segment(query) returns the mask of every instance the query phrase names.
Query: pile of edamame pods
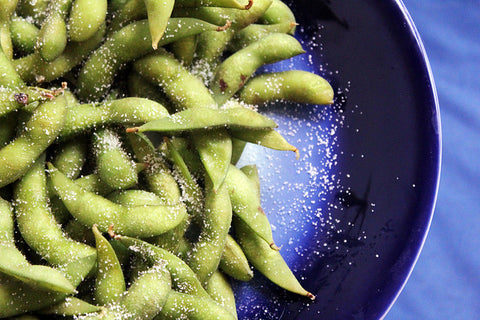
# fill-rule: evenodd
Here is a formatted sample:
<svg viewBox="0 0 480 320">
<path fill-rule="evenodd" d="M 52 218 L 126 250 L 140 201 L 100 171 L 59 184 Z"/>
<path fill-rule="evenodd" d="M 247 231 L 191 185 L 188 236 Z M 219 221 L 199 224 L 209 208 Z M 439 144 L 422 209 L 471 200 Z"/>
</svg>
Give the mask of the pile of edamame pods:
<svg viewBox="0 0 480 320">
<path fill-rule="evenodd" d="M 259 173 L 254 164 L 238 168 L 237 163 L 246 144 L 253 143 L 278 150 L 299 152 L 276 131 L 276 122 L 259 113 L 256 107 L 281 100 L 312 104 L 332 104 L 333 90 L 326 80 L 315 74 L 297 70 L 258 74 L 258 68 L 305 53 L 294 34 L 297 25 L 292 11 L 279 0 L 0 0 L 0 318 L 32 319 L 72 317 L 78 319 L 237 319 L 237 313 L 230 281 L 250 281 L 255 270 L 286 290 L 314 299 L 313 295 L 302 287 L 282 257 L 280 249 L 274 242 L 267 214 L 261 208 Z"/>
</svg>

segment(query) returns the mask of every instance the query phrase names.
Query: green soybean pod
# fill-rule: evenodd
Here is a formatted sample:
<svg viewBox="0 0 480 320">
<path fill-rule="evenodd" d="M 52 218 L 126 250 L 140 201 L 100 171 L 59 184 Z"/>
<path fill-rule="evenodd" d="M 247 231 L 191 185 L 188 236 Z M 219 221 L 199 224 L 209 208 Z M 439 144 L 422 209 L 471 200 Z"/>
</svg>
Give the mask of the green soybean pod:
<svg viewBox="0 0 480 320">
<path fill-rule="evenodd" d="M 182 222 L 187 213 L 182 203 L 171 205 L 137 206 L 122 206 L 92 192 L 86 191 L 77 185 L 49 163 L 48 166 L 53 185 L 57 193 L 63 201 L 65 205 L 72 215 L 84 224 L 90 227 L 97 224 L 100 231 L 107 232 L 112 224 L 117 232 L 128 235 L 142 237 L 150 237 L 159 235 L 172 229 Z"/>
<path fill-rule="evenodd" d="M 152 42 L 147 20 L 140 20 L 132 23 L 115 32 L 90 56 L 81 70 L 78 77 L 78 94 L 81 99 L 86 100 L 97 100 L 106 94 L 112 83 L 114 77 L 121 66 L 128 62 L 143 56 L 154 51 L 152 47 Z M 159 47 L 188 36 L 194 35 L 207 30 L 215 30 L 219 27 L 197 19 L 187 18 L 170 18 L 164 35 L 158 44 Z"/>
<path fill-rule="evenodd" d="M 230 282 L 227 276 L 223 274 L 220 270 L 216 270 L 207 281 L 206 290 L 210 295 L 216 302 L 227 310 L 238 319 L 237 315 L 235 297 Z"/>
<path fill-rule="evenodd" d="M 152 40 L 152 47 L 155 51 L 158 47 L 158 44 L 164 33 L 166 28 L 174 6 L 176 0 L 166 0 L 162 1 L 152 0 L 144 0 L 145 5 L 147 12 L 150 33 Z"/>
<path fill-rule="evenodd" d="M 64 126 L 60 134 L 60 139 L 68 139 L 80 133 L 108 125 L 118 124 L 125 125 L 137 125 L 162 118 L 168 115 L 167 109 L 162 105 L 155 101 L 143 98 L 131 97 L 107 101 L 102 103 L 78 104 L 70 108 L 67 113 Z"/>
<path fill-rule="evenodd" d="M 127 128 L 127 132 L 159 132 L 173 135 L 189 131 L 200 130 L 207 130 L 222 127 L 239 127 L 248 130 L 264 129 L 269 128 L 276 128 L 277 125 L 275 121 L 249 108 L 240 107 L 221 109 L 214 109 L 201 107 L 180 111 L 164 118 L 149 122 L 139 127 L 131 128 Z"/>
<path fill-rule="evenodd" d="M 11 62 L 3 51 L 4 50 L 0 50 L 0 73 L 2 76 L 0 79 L 0 87 L 10 88 L 14 88 L 21 87 L 25 85 L 23 80 L 17 72 L 13 63 Z"/>
<path fill-rule="evenodd" d="M 304 289 L 290 269 L 281 255 L 279 251 L 272 250 L 267 243 L 254 232 L 251 229 L 251 228 L 240 219 L 234 219 L 232 224 L 234 228 L 236 238 L 242 248 L 250 263 L 260 272 L 271 281 L 284 289 L 300 295 L 302 295 L 314 300 L 315 296 Z"/>
<path fill-rule="evenodd" d="M 39 28 L 25 18 L 18 16 L 13 16 L 10 25 L 10 29 L 11 33 L 12 43 L 14 50 L 20 54 L 25 55 L 31 54 L 35 51 L 35 47 L 39 32 Z"/>
<path fill-rule="evenodd" d="M 298 148 L 292 145 L 277 131 L 272 129 L 260 130 L 238 130 L 234 128 L 230 130 L 231 136 L 238 139 L 256 144 L 269 148 L 276 150 L 283 151 L 293 151 L 296 155 L 296 159 L 299 159 L 300 155 Z"/>
<path fill-rule="evenodd" d="M 81 42 L 91 38 L 104 23 L 106 18 L 108 4 L 108 0 L 74 0 L 69 14 L 68 27 L 69 33 L 69 37 L 72 41 Z"/>
<path fill-rule="evenodd" d="M 10 32 L 10 21 L 19 0 L 0 0 L 0 48 L 10 60 L 13 56 L 13 50 L 11 37 Z"/>
<path fill-rule="evenodd" d="M 72 296 L 71 297 L 67 297 L 62 301 L 58 303 L 43 309 L 39 310 L 38 313 L 44 315 L 56 315 L 66 317 L 76 317 L 100 311 L 102 307 L 92 304 L 88 302 Z"/>
<path fill-rule="evenodd" d="M 251 2 L 247 6 L 249 10 L 241 10 L 233 8 L 212 7 L 200 6 L 202 7 L 177 8 L 174 12 L 174 16 L 191 17 L 201 19 L 217 25 L 226 25 L 227 23 L 231 24 L 232 29 L 239 30 L 258 20 L 268 8 L 271 4 L 273 0 L 256 0 Z"/>
<path fill-rule="evenodd" d="M 154 264 L 159 261 L 166 261 L 166 267 L 172 276 L 172 284 L 174 289 L 181 292 L 206 298 L 210 298 L 209 294 L 207 293 L 194 272 L 183 260 L 168 251 L 157 246 L 141 240 L 121 235 L 117 235 L 115 238 L 117 239 L 131 250 L 145 259 L 151 264 Z"/>
<path fill-rule="evenodd" d="M 268 25 L 260 24 L 252 24 L 238 31 L 228 45 L 227 50 L 233 52 L 240 50 L 250 44 L 270 34 L 275 33 L 289 33 L 295 28 L 296 24 L 295 22 L 284 22 L 282 23 L 272 24 Z"/>
<path fill-rule="evenodd" d="M 63 76 L 77 66 L 95 49 L 102 43 L 105 32 L 105 27 L 101 26 L 94 35 L 85 41 L 81 42 L 69 42 L 61 55 L 54 60 L 49 62 L 44 60 L 43 59 L 38 52 L 15 60 L 13 62 L 15 69 L 23 80 L 28 83 L 37 82 L 49 82 Z"/>
<path fill-rule="evenodd" d="M 53 165 L 72 179 L 76 179 L 80 174 L 82 169 L 87 161 L 88 145 L 86 139 L 80 139 L 76 140 L 71 140 L 61 143 L 57 145 L 53 155 L 52 162 Z"/>
<path fill-rule="evenodd" d="M 195 242 L 191 251 L 187 255 L 187 262 L 197 275 L 199 279 L 202 283 L 206 283 L 208 279 L 218 267 L 224 250 L 227 236 L 230 228 L 232 217 L 232 207 L 226 183 L 222 184 L 218 190 L 214 191 L 212 183 L 208 177 L 205 177 L 205 207 L 202 219 L 201 231 L 197 241 Z"/>
<path fill-rule="evenodd" d="M 81 318 L 86 320 L 101 319 L 105 320 L 108 319 L 114 320 L 119 319 L 152 319 L 162 310 L 171 291 L 171 277 L 169 273 L 166 269 L 162 261 L 156 265 L 140 273 L 125 293 L 118 303 L 108 305 L 99 312 L 93 314 L 89 314 Z"/>
<path fill-rule="evenodd" d="M 138 175 L 136 171 L 135 163 L 133 161 L 124 149 L 119 135 L 111 129 L 101 129 L 96 131 L 93 135 L 92 143 L 96 162 L 96 169 L 99 176 L 105 183 L 113 189 L 127 189 L 132 187 L 138 183 Z"/>
<path fill-rule="evenodd" d="M 64 97 L 60 96 L 52 100 L 45 102 L 36 108 L 34 112 L 24 128 L 18 137 L 0 150 L 0 161 L 2 165 L 0 172 L 0 187 L 1 187 L 13 182 L 22 176 L 40 155 L 46 150 L 48 146 L 54 142 L 63 126 L 67 109 Z"/>
<path fill-rule="evenodd" d="M 229 276 L 237 280 L 242 281 L 250 281 L 253 277 L 253 272 L 245 255 L 239 244 L 235 240 L 231 235 L 228 234 L 225 246 L 219 266 L 219 269 Z"/>
<path fill-rule="evenodd" d="M 273 33 L 252 43 L 246 47 L 234 53 L 221 63 L 217 69 L 212 85 L 212 92 L 218 104 L 221 105 L 233 96 L 236 92 L 242 88 L 245 83 L 254 73 L 261 66 L 290 58 L 297 55 L 305 52 L 300 44 L 295 38 L 290 35 L 278 33 Z"/>
<path fill-rule="evenodd" d="M 233 212 L 243 221 L 262 239 L 268 244 L 273 251 L 278 251 L 279 249 L 275 244 L 272 235 L 271 227 L 267 217 L 261 206 L 260 200 L 257 196 L 255 186 L 244 173 L 233 165 L 230 165 L 225 181 L 226 187 L 228 190 L 232 204 Z"/>
<path fill-rule="evenodd" d="M 287 23 L 293 22 L 295 23 L 296 21 L 294 13 L 291 10 L 283 1 L 279 0 L 273 0 L 270 6 L 259 19 L 259 23 L 268 24 L 275 24 L 289 22 Z M 294 27 L 289 33 L 293 36 L 295 32 L 295 28 Z"/>
<path fill-rule="evenodd" d="M 189 72 L 187 68 L 170 53 L 160 47 L 155 53 L 144 57 L 138 60 L 133 63 L 133 68 L 146 79 L 163 89 L 168 98 L 174 103 L 178 111 L 186 109 L 201 108 L 209 108 L 216 109 L 217 106 L 207 87 L 199 79 Z"/>
<path fill-rule="evenodd" d="M 0 273 L 0 303 L 0 316 L 7 317 L 19 315 L 30 312 L 39 310 L 60 302 L 66 298 L 68 294 L 49 291 L 42 289 L 35 288 L 18 280 Z M 78 285 L 85 277 L 84 270 L 90 270 L 94 267 L 96 256 L 90 256 L 73 259 L 66 265 L 62 266 L 62 270 L 69 279 L 74 287 Z"/>
<path fill-rule="evenodd" d="M 67 44 L 68 39 L 66 21 L 65 21 L 71 6 L 72 0 L 54 0 L 49 3 L 47 10 L 48 12 L 46 17 L 41 26 L 36 44 L 36 48 L 44 60 L 48 61 L 52 61 L 60 55 L 64 50 Z"/>
<path fill-rule="evenodd" d="M 61 292 L 69 294 L 74 293 L 75 289 L 60 271 L 45 265 L 33 265 L 29 263 L 27 259 L 15 245 L 14 234 L 14 219 L 13 208 L 9 202 L 0 197 L 0 253 L 3 258 L 0 262 L 0 271 L 34 287 L 42 288 L 46 290 Z"/>
<path fill-rule="evenodd" d="M 163 308 L 171 291 L 171 275 L 167 269 L 164 261 L 160 261 L 151 268 L 141 273 L 129 288 L 125 295 L 119 303 L 127 312 L 128 318 L 135 319 L 153 319 Z"/>
<path fill-rule="evenodd" d="M 134 69 L 147 79 L 160 86 L 164 91 L 170 100 L 176 105 L 178 110 L 201 108 L 217 108 L 217 104 L 210 93 L 208 88 L 204 85 L 202 81 L 191 73 L 177 60 L 169 53 L 164 50 L 158 49 L 156 53 L 145 57 L 134 62 Z M 213 181 L 216 190 L 223 181 L 231 159 L 231 140 L 228 132 L 224 129 L 218 129 L 213 131 L 193 135 L 192 138 L 201 160 L 206 170 Z"/>
<path fill-rule="evenodd" d="M 269 102 L 284 101 L 308 104 L 327 105 L 333 103 L 334 93 L 330 84 L 322 77 L 310 72 L 299 70 L 289 70 L 280 72 L 266 73 L 256 76 L 250 79 L 241 90 L 239 94 L 240 99 L 250 104 L 261 105 Z"/>
<path fill-rule="evenodd" d="M 211 299 L 173 291 L 168 296 L 166 303 L 160 313 L 155 319 L 172 320 L 182 319 L 197 320 L 213 319 L 232 320 L 236 319 L 234 315 L 229 311 Z"/>
<path fill-rule="evenodd" d="M 43 154 L 22 178 L 16 186 L 14 194 L 16 206 L 15 209 L 17 223 L 20 233 L 27 244 L 41 256 L 45 258 L 49 263 L 57 266 L 66 264 L 77 257 L 91 256 L 96 254 L 95 249 L 67 238 L 51 213 L 47 201 L 45 163 L 45 157 Z M 91 270 L 85 270 L 85 275 L 90 271 Z"/>
<path fill-rule="evenodd" d="M 97 270 L 95 279 L 94 296 L 95 303 L 98 305 L 105 305 L 119 301 L 126 288 L 125 280 L 121 266 L 116 254 L 113 248 L 109 242 L 101 233 L 95 225 L 92 228 L 95 240 L 97 252 Z"/>
</svg>

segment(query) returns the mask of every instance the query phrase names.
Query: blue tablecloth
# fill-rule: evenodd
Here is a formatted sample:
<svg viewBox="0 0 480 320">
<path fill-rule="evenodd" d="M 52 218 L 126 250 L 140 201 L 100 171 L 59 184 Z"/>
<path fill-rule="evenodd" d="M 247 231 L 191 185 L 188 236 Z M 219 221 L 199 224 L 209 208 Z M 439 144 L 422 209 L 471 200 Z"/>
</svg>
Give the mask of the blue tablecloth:
<svg viewBox="0 0 480 320">
<path fill-rule="evenodd" d="M 453 1 L 449 0 L 404 0 L 424 43 L 430 61 L 438 92 L 442 121 L 443 148 L 441 181 L 436 208 L 431 228 L 422 252 L 407 284 L 385 319 L 389 320 L 428 319 L 480 319 L 480 115 L 480 1 L 476 0 Z"/>
</svg>

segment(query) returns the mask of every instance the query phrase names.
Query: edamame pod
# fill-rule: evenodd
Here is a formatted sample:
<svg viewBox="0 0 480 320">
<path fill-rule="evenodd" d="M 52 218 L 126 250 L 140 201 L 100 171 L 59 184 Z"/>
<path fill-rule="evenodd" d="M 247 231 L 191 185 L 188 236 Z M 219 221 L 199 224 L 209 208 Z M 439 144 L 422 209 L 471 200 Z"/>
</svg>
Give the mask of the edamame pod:
<svg viewBox="0 0 480 320">
<path fill-rule="evenodd" d="M 202 283 L 206 283 L 208 279 L 218 267 L 225 245 L 226 240 L 231 223 L 232 217 L 232 208 L 226 182 L 220 186 L 220 188 L 213 192 L 213 185 L 208 176 L 205 179 L 205 207 L 202 219 L 201 231 L 197 242 L 195 242 L 191 251 L 187 253 L 187 262 Z"/>
<path fill-rule="evenodd" d="M 166 0 L 162 1 L 152 0 L 144 0 L 145 5 L 147 13 L 150 33 L 152 40 L 152 47 L 155 51 L 158 47 L 158 44 L 163 35 L 168 24 L 168 21 L 172 13 L 175 2 L 175 0 Z"/>
<path fill-rule="evenodd" d="M 134 69 L 146 78 L 161 87 L 170 100 L 174 102 L 178 110 L 201 108 L 217 108 L 217 104 L 207 88 L 200 79 L 191 74 L 184 66 L 169 53 L 164 50 L 158 49 L 156 54 L 147 56 L 134 62 Z M 224 129 L 217 129 L 211 132 L 205 132 L 201 134 L 196 134 L 192 136 L 195 146 L 198 151 L 201 161 L 212 180 L 216 189 L 220 186 L 223 181 L 231 159 L 231 140 L 228 132 Z"/>
<path fill-rule="evenodd" d="M 273 33 L 261 39 L 234 53 L 219 65 L 212 84 L 212 92 L 218 104 L 221 105 L 229 99 L 239 90 L 258 68 L 264 65 L 287 59 L 305 52 L 300 44 L 295 38 L 290 35 L 278 33 Z"/>
<path fill-rule="evenodd" d="M 210 298 L 205 298 L 183 293 L 172 291 L 169 295 L 165 304 L 159 315 L 154 319 L 175 320 L 185 318 L 191 320 L 220 319 L 225 320 L 232 320 L 237 319 L 228 310 L 221 306 Z"/>
<path fill-rule="evenodd" d="M 234 294 L 229 280 L 220 270 L 216 270 L 211 276 L 208 280 L 206 287 L 207 291 L 213 299 L 220 305 L 230 312 L 236 319 L 237 317 L 236 306 Z"/>
<path fill-rule="evenodd" d="M 233 40 L 229 44 L 227 49 L 231 52 L 235 52 L 260 39 L 270 34 L 275 33 L 289 33 L 295 28 L 296 24 L 295 22 L 282 22 L 284 23 L 271 24 L 267 25 L 259 24 L 252 24 L 235 33 Z"/>
<path fill-rule="evenodd" d="M 250 131 L 242 130 L 238 130 L 234 128 L 230 130 L 231 135 L 238 139 L 256 144 L 269 148 L 276 150 L 283 151 L 293 151 L 296 155 L 296 159 L 299 159 L 300 156 L 299 151 L 296 147 L 290 144 L 278 131 L 270 129 L 262 130 L 248 130 Z"/>
<path fill-rule="evenodd" d="M 254 232 L 252 232 L 251 228 L 240 219 L 234 219 L 232 224 L 234 228 L 236 238 L 241 246 L 250 263 L 259 271 L 272 282 L 285 289 L 294 293 L 305 296 L 313 300 L 316 299 L 314 295 L 303 288 L 284 260 L 279 251 L 271 250 L 267 243 Z"/>
<path fill-rule="evenodd" d="M 275 244 L 272 237 L 272 231 L 267 217 L 261 206 L 260 199 L 255 195 L 257 194 L 254 185 L 244 173 L 233 165 L 230 165 L 225 182 L 227 188 L 229 193 L 234 213 L 243 221 L 262 239 L 275 251 L 280 250 Z"/>
<path fill-rule="evenodd" d="M 240 99 L 250 104 L 260 105 L 269 102 L 282 101 L 286 101 L 305 104 L 310 104 L 325 105 L 333 103 L 334 93 L 330 84 L 322 77 L 307 71 L 297 70 L 261 74 L 250 79 L 241 90 L 239 94 Z"/>
<path fill-rule="evenodd" d="M 0 77 L 0 88 L 4 87 L 5 88 L 14 88 L 21 87 L 25 85 L 21 77 L 17 72 L 13 63 L 11 62 L 3 51 L 4 50 L 0 50 L 0 73 L 3 77 Z"/>
<path fill-rule="evenodd" d="M 93 36 L 100 27 L 105 22 L 108 4 L 106 0 L 73 0 L 72 6 L 70 11 L 68 23 L 69 37 L 72 41 L 79 42 L 85 41 Z"/>
<path fill-rule="evenodd" d="M 56 191 L 72 215 L 87 226 L 98 225 L 99 230 L 103 232 L 107 232 L 112 224 L 117 232 L 127 235 L 142 237 L 150 237 L 158 235 L 168 231 L 177 226 L 184 218 L 186 214 L 185 207 L 181 203 L 173 205 L 143 206 L 122 206 L 114 203 L 105 198 L 81 188 L 50 164 L 48 164 L 51 180 Z"/>
<path fill-rule="evenodd" d="M 14 225 L 13 209 L 9 202 L 0 197 L 0 254 L 3 258 L 0 261 L 0 272 L 4 273 L 32 286 L 42 288 L 48 290 L 70 294 L 74 293 L 75 289 L 72 285 L 61 272 L 48 266 L 40 265 L 33 265 L 28 262 L 26 258 L 15 245 L 13 233 Z"/>
<path fill-rule="evenodd" d="M 118 301 L 126 289 L 126 286 L 124 277 L 120 263 L 113 248 L 107 239 L 106 240 L 95 225 L 92 228 L 95 239 L 97 254 L 97 270 L 95 280 L 94 298 L 97 305 L 106 305 Z"/>
<path fill-rule="evenodd" d="M 12 59 L 13 55 L 13 51 L 12 42 L 10 34 L 10 21 L 19 0 L 1 0 L 0 3 L 0 50 L 4 52 L 4 53 L 8 59 Z"/>
<path fill-rule="evenodd" d="M 71 5 L 72 0 L 54 0 L 49 3 L 47 16 L 43 22 L 36 44 L 36 48 L 44 60 L 48 61 L 52 61 L 60 55 L 65 49 L 67 42 L 67 33 L 66 18 Z"/>
<path fill-rule="evenodd" d="M 40 314 L 57 315 L 65 317 L 74 317 L 96 312 L 100 311 L 101 307 L 87 302 L 78 298 L 74 297 L 67 297 L 61 302 L 40 310 L 37 312 Z"/>
<path fill-rule="evenodd" d="M 38 103 L 47 101 L 53 99 L 57 95 L 56 90 L 50 90 L 37 87 L 19 87 L 14 89 L 0 88 L 0 116 L 4 115 L 11 112 L 23 107 L 25 109 L 29 110 L 31 106 L 36 107 Z M 61 92 L 62 88 L 57 91 Z"/>
<path fill-rule="evenodd" d="M 242 281 L 250 281 L 253 277 L 253 272 L 245 255 L 243 251 L 239 245 L 231 235 L 228 235 L 226 241 L 224 250 L 219 265 L 219 269 L 229 276 L 237 280 Z"/>
<path fill-rule="evenodd" d="M 130 97 L 128 98 L 112 100 L 98 104 L 80 104 L 70 107 L 67 113 L 64 126 L 60 134 L 61 139 L 67 139 L 77 134 L 99 127 L 112 124 L 119 124 L 130 125 L 141 124 L 168 116 L 168 112 L 163 105 L 151 100 L 143 98 Z"/>
<path fill-rule="evenodd" d="M 34 24 L 30 22 L 25 18 L 17 16 L 13 16 L 10 25 L 11 36 L 12 40 L 12 44 L 15 51 L 23 55 L 27 55 L 33 53 L 35 50 L 35 46 L 39 33 L 39 29 Z"/>
<path fill-rule="evenodd" d="M 295 16 L 291 10 L 288 5 L 286 5 L 283 1 L 279 0 L 273 0 L 271 5 L 269 7 L 259 19 L 259 23 L 268 24 L 272 24 L 296 22 Z M 295 28 L 294 27 L 289 33 L 293 36 L 295 32 Z"/>
<path fill-rule="evenodd" d="M 49 82 L 63 76 L 70 71 L 76 66 L 80 64 L 89 54 L 102 43 L 105 32 L 105 27 L 103 26 L 98 29 L 94 35 L 85 41 L 81 42 L 69 42 L 61 55 L 54 60 L 50 62 L 43 60 L 39 53 L 35 53 L 15 60 L 13 62 L 15 69 L 24 81 L 29 83 L 34 82 Z"/>
<path fill-rule="evenodd" d="M 128 62 L 153 52 L 152 42 L 148 25 L 148 21 L 142 20 L 131 23 L 113 34 L 106 40 L 104 44 L 91 55 L 81 70 L 78 77 L 78 94 L 81 99 L 86 100 L 95 100 L 104 96 L 110 87 L 116 74 L 121 66 Z M 218 26 L 196 19 L 188 18 L 170 18 L 163 37 L 158 44 L 159 47 L 188 36 L 194 35 L 207 30 L 216 30 Z"/>
<path fill-rule="evenodd" d="M 212 109 L 203 107 L 184 110 L 171 115 L 167 117 L 149 122 L 139 127 L 132 128 L 128 128 L 126 132 L 144 132 L 149 131 L 167 133 L 171 134 L 180 133 L 187 131 L 203 129 L 210 129 L 220 127 L 239 127 L 246 130 L 251 129 L 258 129 L 273 128 L 277 127 L 275 121 L 251 109 L 243 107 L 239 107 L 223 109 Z"/>
<path fill-rule="evenodd" d="M 99 175 L 100 179 L 113 189 L 127 189 L 132 187 L 138 183 L 138 175 L 133 161 L 123 148 L 122 143 L 118 134 L 112 130 L 108 129 L 102 129 L 95 132 L 92 140 L 96 163 L 97 174 Z"/>
<path fill-rule="evenodd" d="M 78 257 L 95 256 L 96 252 L 92 247 L 73 241 L 65 236 L 62 230 L 55 220 L 49 209 L 47 200 L 45 162 L 45 155 L 42 155 L 22 178 L 16 186 L 14 194 L 15 198 L 15 209 L 17 225 L 22 236 L 26 243 L 41 256 L 45 258 L 49 263 L 57 266 L 64 265 Z M 83 271 L 83 277 L 90 273 L 90 269 Z"/>
<path fill-rule="evenodd" d="M 118 235 L 114 237 L 117 239 L 135 253 L 139 254 L 150 263 L 153 264 L 162 260 L 166 262 L 165 266 L 171 274 L 173 283 L 172 284 L 174 288 L 180 292 L 187 293 L 193 295 L 209 298 L 209 294 L 205 290 L 192 269 L 181 259 L 175 255 L 157 246 L 141 240 L 121 235 Z"/>
<path fill-rule="evenodd" d="M 52 100 L 43 103 L 37 107 L 23 130 L 17 138 L 0 150 L 0 162 L 2 165 L 0 172 L 0 187 L 1 187 L 13 182 L 22 176 L 34 162 L 58 136 L 64 123 L 67 109 L 65 98 L 62 95 Z"/>
</svg>

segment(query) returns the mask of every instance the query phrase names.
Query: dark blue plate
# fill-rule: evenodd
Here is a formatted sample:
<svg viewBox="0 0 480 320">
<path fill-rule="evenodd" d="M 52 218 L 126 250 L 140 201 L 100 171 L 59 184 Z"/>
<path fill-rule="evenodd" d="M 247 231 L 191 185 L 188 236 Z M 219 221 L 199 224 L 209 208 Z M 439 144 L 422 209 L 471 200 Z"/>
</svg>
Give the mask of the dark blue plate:
<svg viewBox="0 0 480 320">
<path fill-rule="evenodd" d="M 249 146 L 241 160 L 241 164 L 257 163 L 262 177 L 263 205 L 273 226 L 275 241 L 283 247 L 281 252 L 305 288 L 318 296 L 313 302 L 281 290 L 257 273 L 254 280 L 248 283 L 234 283 L 240 319 L 379 319 L 386 313 L 406 282 L 423 244 L 431 221 L 439 179 L 441 146 L 439 113 L 435 89 L 425 52 L 413 23 L 401 1 L 345 0 L 295 0 L 291 4 L 299 23 L 296 36 L 302 40 L 307 53 L 292 60 L 266 68 L 266 70 L 291 69 L 309 70 L 325 76 L 336 90 L 335 106 L 331 107 L 279 104 L 263 107 L 261 111 L 274 117 L 281 124 L 279 129 L 301 152 L 301 158 L 297 162 L 292 154 Z"/>
</svg>

